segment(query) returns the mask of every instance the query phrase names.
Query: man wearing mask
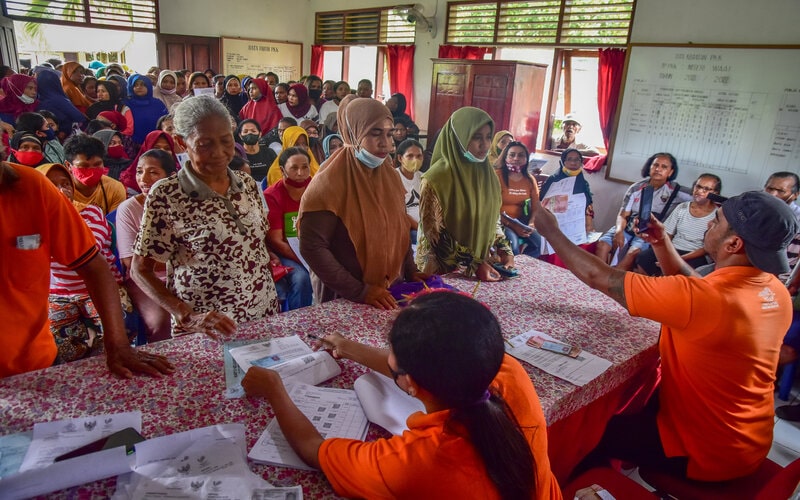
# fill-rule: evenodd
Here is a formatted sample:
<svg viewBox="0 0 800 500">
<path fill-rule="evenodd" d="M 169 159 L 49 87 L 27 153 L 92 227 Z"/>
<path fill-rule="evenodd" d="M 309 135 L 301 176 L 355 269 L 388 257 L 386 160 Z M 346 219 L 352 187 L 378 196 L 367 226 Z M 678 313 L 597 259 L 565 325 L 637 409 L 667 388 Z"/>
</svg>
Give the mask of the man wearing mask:
<svg viewBox="0 0 800 500">
<path fill-rule="evenodd" d="M 308 94 L 313 106 L 319 111 L 323 100 L 322 96 L 323 92 L 322 88 L 323 86 L 323 82 L 321 78 L 315 75 L 310 75 L 305 79 L 305 84 L 308 89 Z"/>
<path fill-rule="evenodd" d="M 64 146 L 66 160 L 65 164 L 70 170 L 75 180 L 74 200 L 80 203 L 95 205 L 101 208 L 105 215 L 115 210 L 126 198 L 126 191 L 123 184 L 107 176 L 108 170 L 104 165 L 103 156 L 105 152 L 105 146 L 99 139 L 83 134 L 79 134 L 70 138 Z"/>
</svg>

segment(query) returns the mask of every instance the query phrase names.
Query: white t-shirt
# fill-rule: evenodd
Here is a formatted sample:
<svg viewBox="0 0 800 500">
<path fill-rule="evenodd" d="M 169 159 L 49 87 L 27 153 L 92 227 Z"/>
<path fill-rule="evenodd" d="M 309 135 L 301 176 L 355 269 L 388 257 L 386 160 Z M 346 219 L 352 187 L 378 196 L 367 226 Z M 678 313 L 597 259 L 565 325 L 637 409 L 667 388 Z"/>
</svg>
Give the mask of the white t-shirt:
<svg viewBox="0 0 800 500">
<path fill-rule="evenodd" d="M 320 109 L 319 114 L 319 123 L 324 123 L 327 116 L 331 113 L 338 113 L 338 104 L 332 100 L 323 103 Z"/>
<path fill-rule="evenodd" d="M 313 105 L 309 107 L 309 109 L 304 116 L 300 117 L 295 117 L 291 112 L 288 107 L 287 103 L 282 103 L 278 105 L 278 107 L 284 117 L 288 117 L 295 118 L 299 124 L 303 121 L 308 119 L 316 122 L 319 115 L 316 109 Z"/>
<path fill-rule="evenodd" d="M 419 171 L 415 172 L 412 179 L 408 179 L 401 171 L 402 166 L 396 169 L 405 189 L 406 209 L 407 213 L 416 221 L 419 222 L 419 207 L 421 184 L 421 174 Z"/>
<path fill-rule="evenodd" d="M 664 223 L 666 232 L 674 237 L 672 242 L 676 249 L 683 251 L 692 251 L 702 248 L 704 236 L 708 227 L 709 221 L 713 219 L 715 215 L 715 210 L 703 217 L 694 217 L 690 212 L 690 202 L 686 202 L 677 206 Z"/>
</svg>

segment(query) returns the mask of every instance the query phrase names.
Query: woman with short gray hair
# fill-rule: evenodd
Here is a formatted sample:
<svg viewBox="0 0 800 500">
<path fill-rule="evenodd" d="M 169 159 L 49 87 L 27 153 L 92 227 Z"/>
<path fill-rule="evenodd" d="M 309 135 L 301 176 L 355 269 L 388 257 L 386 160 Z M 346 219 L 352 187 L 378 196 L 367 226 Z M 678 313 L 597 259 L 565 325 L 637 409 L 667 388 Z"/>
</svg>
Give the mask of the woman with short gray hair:
<svg viewBox="0 0 800 500">
<path fill-rule="evenodd" d="M 173 335 L 202 331 L 214 337 L 234 333 L 237 324 L 262 318 L 278 312 L 277 295 L 268 267 L 270 259 L 265 240 L 269 229 L 265 200 L 257 184 L 250 176 L 227 168 L 234 155 L 234 140 L 226 107 L 213 98 L 202 96 L 181 102 L 175 109 L 174 124 L 178 143 L 186 149 L 189 160 L 177 176 L 159 181 L 151 190 L 146 202 L 141 231 L 134 248 L 132 277 L 141 288 L 172 315 Z M 167 263 L 168 277 L 166 286 L 153 273 L 157 262 Z"/>
</svg>

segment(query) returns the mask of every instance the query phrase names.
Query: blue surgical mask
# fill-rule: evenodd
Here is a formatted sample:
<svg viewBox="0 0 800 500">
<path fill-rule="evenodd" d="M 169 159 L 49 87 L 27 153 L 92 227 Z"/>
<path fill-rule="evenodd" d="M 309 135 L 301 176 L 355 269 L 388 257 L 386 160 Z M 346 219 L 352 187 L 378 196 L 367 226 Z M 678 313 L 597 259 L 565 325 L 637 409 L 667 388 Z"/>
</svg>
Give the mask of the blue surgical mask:
<svg viewBox="0 0 800 500">
<path fill-rule="evenodd" d="M 47 130 L 42 132 L 46 133 L 45 134 L 45 138 L 47 141 L 51 141 L 56 139 L 56 135 L 54 131 L 50 128 L 47 128 Z"/>
<path fill-rule="evenodd" d="M 456 140 L 463 155 L 468 162 L 473 163 L 483 163 L 486 159 L 486 155 L 482 158 L 478 158 L 464 147 L 459 138 L 451 121 L 450 123 L 453 134 Z"/>
<path fill-rule="evenodd" d="M 380 166 L 386 159 L 374 155 L 365 149 L 360 147 L 356 152 L 355 156 L 358 160 L 369 168 L 374 169 Z"/>
</svg>

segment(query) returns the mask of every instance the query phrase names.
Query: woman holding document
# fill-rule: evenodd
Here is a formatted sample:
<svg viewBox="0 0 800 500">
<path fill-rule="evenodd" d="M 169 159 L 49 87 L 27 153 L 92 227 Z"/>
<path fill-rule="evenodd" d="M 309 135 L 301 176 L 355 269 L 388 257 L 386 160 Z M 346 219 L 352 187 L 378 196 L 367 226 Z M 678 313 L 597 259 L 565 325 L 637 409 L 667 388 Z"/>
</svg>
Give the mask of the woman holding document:
<svg viewBox="0 0 800 500">
<path fill-rule="evenodd" d="M 407 421 L 409 429 L 401 435 L 369 442 L 339 438 L 324 439 L 290 399 L 278 374 L 270 370 L 257 367 L 250 368 L 242 383 L 247 395 L 268 399 L 284 434 L 297 454 L 309 465 L 321 469 L 340 496 L 366 498 L 561 498 L 560 490 L 551 472 L 547 452 L 546 422 L 535 390 L 527 374 L 518 362 L 504 353 L 504 344 L 498 321 L 486 307 L 470 298 L 452 292 L 435 292 L 420 296 L 398 315 L 389 334 L 390 349 L 380 349 L 348 340 L 337 334 L 325 336 L 322 343 L 333 350 L 334 357 L 351 359 L 394 379 L 399 388 L 423 402 L 427 411 L 412 414 Z"/>
</svg>

